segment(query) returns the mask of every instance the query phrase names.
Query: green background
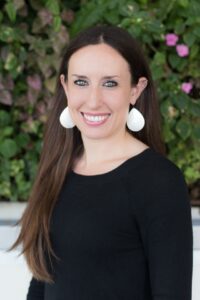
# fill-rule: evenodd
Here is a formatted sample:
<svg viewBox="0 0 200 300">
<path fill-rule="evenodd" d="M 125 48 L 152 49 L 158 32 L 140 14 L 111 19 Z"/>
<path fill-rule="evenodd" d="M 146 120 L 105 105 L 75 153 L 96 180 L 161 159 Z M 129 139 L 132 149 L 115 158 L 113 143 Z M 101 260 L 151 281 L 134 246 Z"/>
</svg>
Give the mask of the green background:
<svg viewBox="0 0 200 300">
<path fill-rule="evenodd" d="M 60 61 L 62 50 L 73 36 L 81 30 L 89 26 L 103 23 L 117 25 L 126 29 L 141 42 L 148 59 L 158 91 L 163 124 L 163 132 L 167 149 L 167 156 L 179 166 L 183 172 L 189 188 L 199 182 L 200 164 L 200 70 L 200 2 L 196 0 L 184 0 L 170 1 L 166 0 L 156 1 L 139 0 L 135 1 L 120 0 L 62 1 L 49 0 L 35 1 L 11 0 L 13 1 L 1 1 L 0 24 L 0 179 L 0 200 L 13 201 L 26 201 L 35 175 L 42 144 L 43 126 L 46 121 L 46 116 L 54 93 L 56 77 Z M 176 51 L 176 47 L 166 46 L 165 35 L 169 33 L 174 33 L 179 36 L 178 44 L 186 44 L 189 48 L 189 55 L 181 58 Z M 192 82 L 193 88 L 189 94 L 184 93 L 181 88 L 183 82 Z"/>
</svg>

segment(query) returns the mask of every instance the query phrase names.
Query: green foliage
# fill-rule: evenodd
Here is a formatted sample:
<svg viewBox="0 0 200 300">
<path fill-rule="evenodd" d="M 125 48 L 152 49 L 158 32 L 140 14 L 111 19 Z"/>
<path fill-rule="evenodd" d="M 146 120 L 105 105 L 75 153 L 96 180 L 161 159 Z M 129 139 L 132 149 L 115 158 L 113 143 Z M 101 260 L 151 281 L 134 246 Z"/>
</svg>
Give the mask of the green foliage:
<svg viewBox="0 0 200 300">
<path fill-rule="evenodd" d="M 90 26 L 104 23 L 117 25 L 126 29 L 140 41 L 149 60 L 151 69 L 157 86 L 163 123 L 163 131 L 168 151 L 168 155 L 183 171 L 188 183 L 194 182 L 199 177 L 200 165 L 199 149 L 200 143 L 200 95 L 200 63 L 199 59 L 200 39 L 200 4 L 198 0 L 185 0 L 173 1 L 161 0 L 157 1 L 143 0 L 132 1 L 124 0 L 84 0 L 80 1 L 38 0 L 8 0 L 2 2 L 0 16 L 0 134 L 0 198 L 4 200 L 19 201 L 27 200 L 37 167 L 41 146 L 42 134 L 47 112 L 54 92 L 56 76 L 59 65 L 61 52 L 68 42 L 69 36 L 73 37 L 81 30 Z M 186 44 L 189 49 L 189 55 L 182 57 L 177 53 L 176 46 L 171 47 L 167 45 L 165 38 L 167 33 L 175 33 L 179 38 L 177 44 Z M 184 82 L 192 84 L 194 88 L 187 94 L 181 89 Z M 74 19 L 74 10 L 77 14 Z"/>
<path fill-rule="evenodd" d="M 71 8 L 79 8 L 80 2 L 75 0 L 73 5 L 68 5 L 71 1 L 67 1 L 41 0 L 43 1 L 35 0 L 28 1 L 20 0 L 8 0 L 1 4 L 0 23 L 0 123 L 0 199 L 14 201 L 27 201 L 36 171 L 40 153 L 43 128 L 50 103 L 54 93 L 56 76 L 59 65 L 61 51 L 68 42 L 69 38 L 68 29 L 74 18 L 74 13 Z"/>
<path fill-rule="evenodd" d="M 183 0 L 175 1 L 161 0 L 157 1 L 143 0 L 132 1 L 124 0 L 92 0 L 86 2 L 77 14 L 75 21 L 70 28 L 70 32 L 72 36 L 76 35 L 80 30 L 97 24 L 112 24 L 117 25 L 126 29 L 135 37 L 140 41 L 149 60 L 151 69 L 158 91 L 163 124 L 163 133 L 168 151 L 168 157 L 178 165 L 183 171 L 188 183 L 191 183 L 200 178 L 200 157 L 199 153 L 200 143 L 200 64 L 199 56 L 200 52 L 200 4 L 198 0 Z M 166 34 L 172 33 L 179 37 L 175 46 L 168 46 L 166 42 Z M 177 51 L 176 45 L 185 44 L 189 50 L 189 54 L 181 57 Z M 191 84 L 193 88 L 189 93 L 184 92 L 182 84 L 187 83 Z"/>
</svg>

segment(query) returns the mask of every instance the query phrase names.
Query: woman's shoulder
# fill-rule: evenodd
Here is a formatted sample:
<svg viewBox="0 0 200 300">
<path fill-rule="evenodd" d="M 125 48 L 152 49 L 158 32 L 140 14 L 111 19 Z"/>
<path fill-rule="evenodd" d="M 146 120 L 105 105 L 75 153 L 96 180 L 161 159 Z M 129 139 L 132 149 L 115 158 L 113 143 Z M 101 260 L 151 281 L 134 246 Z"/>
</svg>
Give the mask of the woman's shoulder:
<svg viewBox="0 0 200 300">
<path fill-rule="evenodd" d="M 146 172 L 151 174 L 155 176 L 161 176 L 165 174 L 173 175 L 174 174 L 180 175 L 181 171 L 177 164 L 168 158 L 167 155 L 162 154 L 153 148 L 144 143 L 140 141 L 135 139 L 131 147 L 131 143 L 130 141 L 129 154 L 129 158 L 127 158 L 128 165 L 127 163 L 126 167 L 135 169 L 136 166 L 137 168 L 137 172 L 144 174 Z"/>
<path fill-rule="evenodd" d="M 161 176 L 163 174 L 175 175 L 179 176 L 182 175 L 182 172 L 178 165 L 173 161 L 166 155 L 164 155 L 151 148 L 149 159 L 149 166 L 155 174 L 156 173 Z"/>
<path fill-rule="evenodd" d="M 171 160 L 166 156 L 149 147 L 149 148 L 144 149 L 141 153 L 130 159 L 129 158 L 128 171 L 127 173 L 129 178 L 134 174 L 144 182 L 155 183 L 155 185 L 163 184 L 166 186 L 169 182 L 173 182 L 178 181 L 185 182 L 184 176 L 182 171 L 175 162 Z"/>
<path fill-rule="evenodd" d="M 188 190 L 186 182 L 183 173 L 179 167 L 167 157 L 157 152 L 153 149 L 149 148 L 142 153 L 140 163 L 137 164 L 137 167 L 133 167 L 134 164 L 130 161 L 129 170 L 126 174 L 123 181 L 129 194 L 131 198 L 136 200 L 131 202 L 134 206 L 138 204 L 138 207 L 146 207 L 148 211 L 151 205 L 155 210 L 158 206 L 161 212 L 164 207 L 168 206 L 175 207 L 181 207 L 186 204 L 188 205 Z"/>
</svg>

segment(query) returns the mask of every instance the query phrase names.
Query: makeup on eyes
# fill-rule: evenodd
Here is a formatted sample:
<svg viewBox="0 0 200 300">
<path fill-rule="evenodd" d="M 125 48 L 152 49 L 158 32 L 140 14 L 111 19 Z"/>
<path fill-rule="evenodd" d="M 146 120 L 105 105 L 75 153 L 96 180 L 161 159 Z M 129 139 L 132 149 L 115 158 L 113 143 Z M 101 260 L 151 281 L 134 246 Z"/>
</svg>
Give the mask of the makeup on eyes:
<svg viewBox="0 0 200 300">
<path fill-rule="evenodd" d="M 113 87 L 118 85 L 118 83 L 116 81 L 110 80 L 106 82 L 105 83 L 105 84 L 108 83 L 108 87 Z"/>
<path fill-rule="evenodd" d="M 78 79 L 74 81 L 73 80 L 74 84 L 81 86 L 85 86 L 87 82 L 86 80 Z M 87 85 L 88 85 L 88 84 L 87 83 Z"/>
<path fill-rule="evenodd" d="M 113 87 L 118 86 L 118 83 L 116 81 L 112 80 L 109 80 L 103 83 L 103 85 L 105 85 L 107 87 Z M 74 81 L 74 85 L 75 84 L 79 86 L 84 86 L 88 85 L 88 82 L 86 80 L 80 79 L 78 79 Z"/>
</svg>

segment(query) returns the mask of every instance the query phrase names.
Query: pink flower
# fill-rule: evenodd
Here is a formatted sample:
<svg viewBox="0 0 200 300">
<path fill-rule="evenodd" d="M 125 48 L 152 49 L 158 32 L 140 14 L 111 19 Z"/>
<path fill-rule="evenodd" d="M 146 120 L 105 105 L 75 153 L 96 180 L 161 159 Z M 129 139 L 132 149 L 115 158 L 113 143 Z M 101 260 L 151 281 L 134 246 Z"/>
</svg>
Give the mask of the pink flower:
<svg viewBox="0 0 200 300">
<path fill-rule="evenodd" d="M 172 33 L 168 33 L 170 34 L 166 34 L 165 37 L 166 45 L 169 46 L 175 46 L 179 38 L 176 34 Z"/>
<path fill-rule="evenodd" d="M 188 82 L 184 82 L 183 84 L 182 82 L 181 89 L 181 90 L 187 94 L 189 94 L 193 87 L 192 83 Z"/>
<path fill-rule="evenodd" d="M 188 56 L 189 52 L 189 49 L 187 45 L 183 44 L 180 44 L 176 46 L 176 50 L 179 56 L 182 57 Z"/>
</svg>

